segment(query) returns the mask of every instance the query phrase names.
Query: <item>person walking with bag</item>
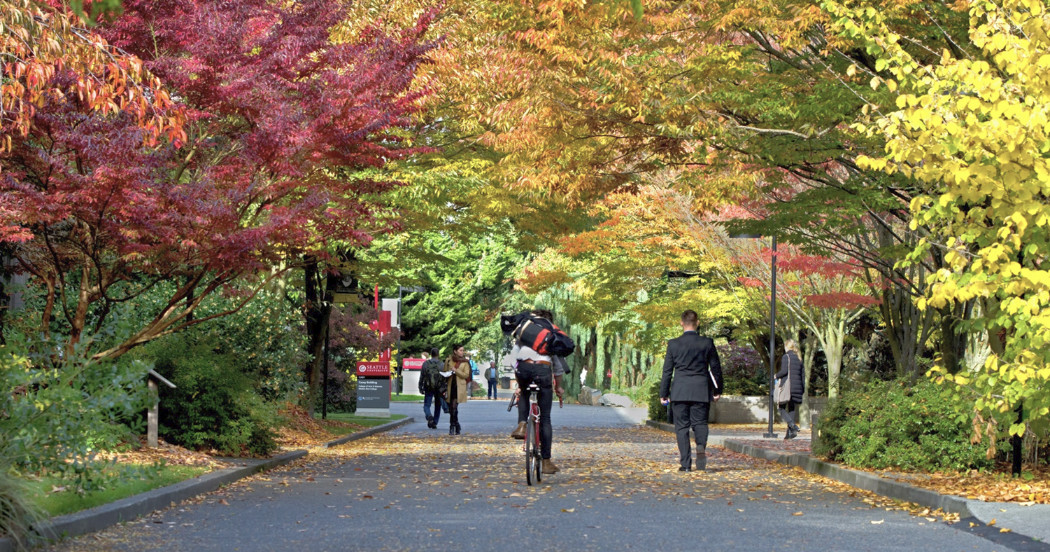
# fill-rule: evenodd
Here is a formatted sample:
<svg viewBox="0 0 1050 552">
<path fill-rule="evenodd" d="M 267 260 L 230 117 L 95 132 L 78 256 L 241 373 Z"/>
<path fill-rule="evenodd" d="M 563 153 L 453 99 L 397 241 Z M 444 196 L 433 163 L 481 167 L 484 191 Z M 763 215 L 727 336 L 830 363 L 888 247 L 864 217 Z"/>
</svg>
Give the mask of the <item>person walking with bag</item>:
<svg viewBox="0 0 1050 552">
<path fill-rule="evenodd" d="M 446 380 L 440 373 L 444 365 L 439 356 L 438 348 L 432 348 L 430 352 L 430 358 L 425 361 L 421 369 L 418 387 L 419 391 L 424 397 L 423 408 L 428 428 L 433 429 L 437 427 L 442 409 L 447 412 L 447 406 L 444 399 Z M 431 413 L 431 404 L 435 405 L 433 415 Z"/>
<path fill-rule="evenodd" d="M 677 443 L 680 454 L 680 472 L 692 471 L 689 431 L 693 431 L 697 445 L 696 470 L 706 470 L 706 447 L 709 433 L 708 424 L 711 403 L 718 400 L 724 387 L 720 360 L 712 338 L 697 334 L 698 318 L 696 311 L 687 310 L 682 313 L 680 321 L 683 332 L 681 336 L 668 342 L 660 388 L 660 399 L 662 404 L 671 404 Z"/>
<path fill-rule="evenodd" d="M 785 343 L 785 353 L 781 360 L 781 368 L 775 376 L 776 384 L 774 399 L 778 404 L 781 417 L 787 425 L 787 430 L 784 439 L 794 439 L 798 434 L 800 429 L 797 423 L 798 408 L 802 401 L 805 393 L 804 371 L 802 365 L 798 343 L 793 339 L 788 339 Z"/>
<path fill-rule="evenodd" d="M 472 378 L 471 368 L 464 346 L 456 345 L 452 354 L 445 364 L 445 373 L 448 377 L 447 390 L 447 399 L 449 407 L 450 423 L 449 435 L 457 435 L 461 434 L 461 425 L 459 421 L 459 405 L 469 400 L 468 383 Z"/>
</svg>

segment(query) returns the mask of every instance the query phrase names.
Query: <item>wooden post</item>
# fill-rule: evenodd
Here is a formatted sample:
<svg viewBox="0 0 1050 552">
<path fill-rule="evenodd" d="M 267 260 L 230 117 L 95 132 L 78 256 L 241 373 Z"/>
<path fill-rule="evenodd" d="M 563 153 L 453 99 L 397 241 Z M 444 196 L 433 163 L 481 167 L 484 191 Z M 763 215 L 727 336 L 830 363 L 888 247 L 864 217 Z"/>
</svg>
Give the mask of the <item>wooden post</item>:
<svg viewBox="0 0 1050 552">
<path fill-rule="evenodd" d="M 148 431 L 147 436 L 147 444 L 150 448 L 154 448 L 158 447 L 158 425 L 159 403 L 159 397 L 157 385 L 153 378 L 148 378 L 148 382 L 150 406 L 148 411 L 147 418 Z"/>
<path fill-rule="evenodd" d="M 147 375 L 148 390 L 150 401 L 150 406 L 147 413 L 147 446 L 155 449 L 158 445 L 159 401 L 159 396 L 157 384 L 158 381 L 173 389 L 177 388 L 174 384 L 162 376 L 154 370 L 150 369 Z"/>
</svg>

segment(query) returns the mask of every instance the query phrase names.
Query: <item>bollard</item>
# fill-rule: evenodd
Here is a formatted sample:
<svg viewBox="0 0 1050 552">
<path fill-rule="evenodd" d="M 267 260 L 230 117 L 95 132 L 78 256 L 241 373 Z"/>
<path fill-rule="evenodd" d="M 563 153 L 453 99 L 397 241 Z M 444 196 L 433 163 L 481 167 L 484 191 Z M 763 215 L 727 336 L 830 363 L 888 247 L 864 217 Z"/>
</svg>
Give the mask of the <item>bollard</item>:
<svg viewBox="0 0 1050 552">
<path fill-rule="evenodd" d="M 158 424 L 159 406 L 158 389 L 156 383 L 153 378 L 148 378 L 148 387 L 150 406 L 147 412 L 147 446 L 151 448 L 158 448 Z"/>
</svg>

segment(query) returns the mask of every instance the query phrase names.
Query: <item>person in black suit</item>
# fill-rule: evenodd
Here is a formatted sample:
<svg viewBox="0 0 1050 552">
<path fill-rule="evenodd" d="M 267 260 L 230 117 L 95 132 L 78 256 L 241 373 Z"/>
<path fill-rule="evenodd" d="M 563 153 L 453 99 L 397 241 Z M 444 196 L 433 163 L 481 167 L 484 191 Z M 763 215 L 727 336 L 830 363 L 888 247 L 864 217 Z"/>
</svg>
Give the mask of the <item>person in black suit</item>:
<svg viewBox="0 0 1050 552">
<path fill-rule="evenodd" d="M 698 334 L 697 329 L 698 321 L 697 312 L 688 309 L 681 315 L 682 336 L 669 341 L 664 363 L 660 391 L 661 403 L 671 405 L 680 457 L 680 471 L 691 471 L 691 454 L 688 430 L 693 429 L 697 445 L 696 470 L 706 469 L 706 446 L 708 438 L 708 420 L 711 403 L 720 397 L 723 386 L 723 378 L 719 357 L 712 339 Z"/>
</svg>

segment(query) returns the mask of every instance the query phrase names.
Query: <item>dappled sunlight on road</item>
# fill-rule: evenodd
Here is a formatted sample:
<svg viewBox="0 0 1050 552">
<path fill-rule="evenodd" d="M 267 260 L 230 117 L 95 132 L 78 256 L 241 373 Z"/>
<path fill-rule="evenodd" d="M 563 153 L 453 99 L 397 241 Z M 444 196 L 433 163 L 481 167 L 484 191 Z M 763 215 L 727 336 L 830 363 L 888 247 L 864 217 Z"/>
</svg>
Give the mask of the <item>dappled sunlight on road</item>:
<svg viewBox="0 0 1050 552">
<path fill-rule="evenodd" d="M 224 489 L 129 524 L 61 544 L 53 550 L 199 550 L 220 543 L 244 540 L 248 550 L 255 523 L 280 541 L 262 541 L 268 549 L 290 549 L 301 537 L 307 543 L 318 534 L 341 534 L 353 531 L 378 532 L 384 539 L 378 549 L 418 548 L 419 543 L 395 529 L 398 520 L 415 519 L 434 539 L 475 533 L 479 517 L 503 531 L 520 531 L 517 520 L 522 513 L 541 518 L 578 516 L 582 528 L 622 530 L 622 516 L 648 516 L 656 510 L 699 520 L 715 511 L 737 521 L 735 531 L 747 534 L 755 517 L 785 520 L 815 516 L 812 523 L 823 523 L 840 511 L 871 511 L 860 523 L 881 524 L 888 510 L 898 506 L 848 488 L 831 486 L 815 476 L 714 447 L 710 448 L 707 472 L 678 473 L 674 436 L 647 427 L 556 430 L 552 457 L 561 471 L 530 487 L 525 484 L 521 441 L 490 434 L 450 436 L 443 432 L 382 435 L 311 453 L 309 459 L 238 482 Z M 935 519 L 909 518 L 921 526 Z"/>
</svg>

